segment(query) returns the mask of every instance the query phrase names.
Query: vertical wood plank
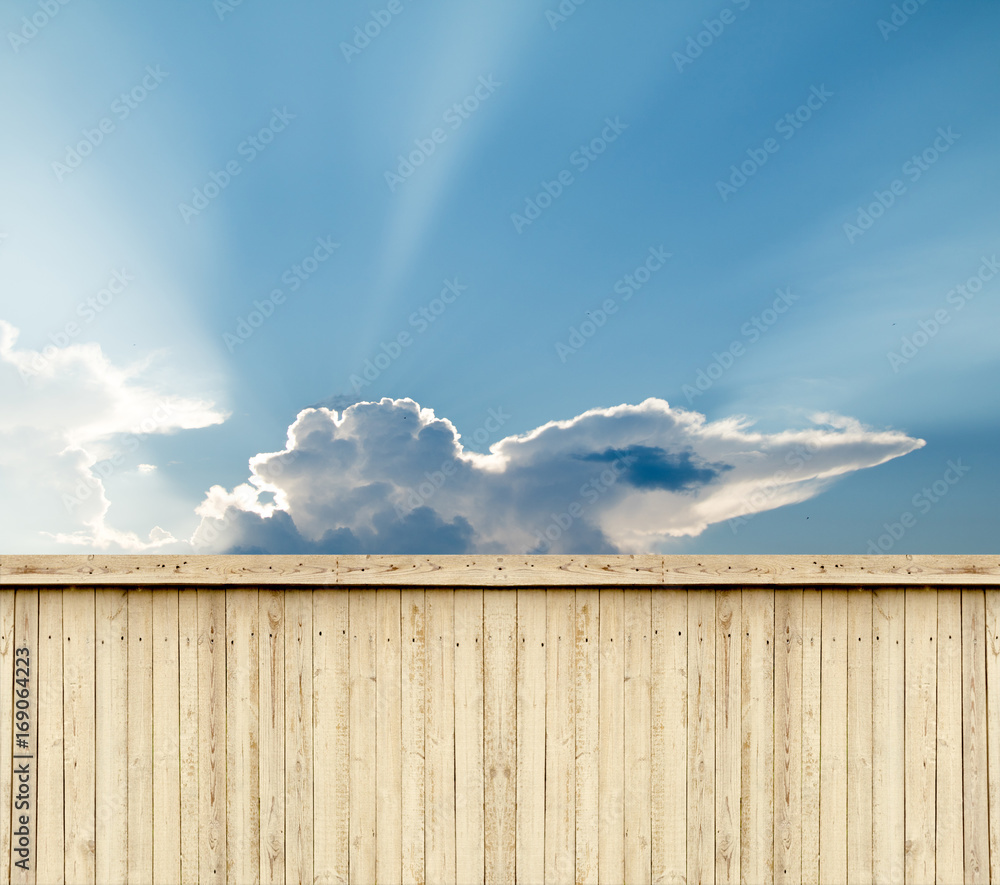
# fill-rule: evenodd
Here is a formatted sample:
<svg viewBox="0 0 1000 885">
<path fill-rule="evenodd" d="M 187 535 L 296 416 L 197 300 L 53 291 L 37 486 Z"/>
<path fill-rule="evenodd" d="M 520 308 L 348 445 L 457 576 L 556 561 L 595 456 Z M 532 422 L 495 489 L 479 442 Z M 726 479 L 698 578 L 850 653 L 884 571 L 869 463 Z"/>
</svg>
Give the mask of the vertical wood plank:
<svg viewBox="0 0 1000 885">
<path fill-rule="evenodd" d="M 152 703 L 153 723 L 153 882 L 172 885 L 181 882 L 181 838 L 180 730 L 178 592 L 174 587 L 162 587 L 152 593 Z"/>
<path fill-rule="evenodd" d="M 545 882 L 544 828 L 545 824 L 545 780 L 546 658 L 544 644 L 546 640 L 546 614 L 545 595 L 543 591 L 517 589 L 517 624 L 518 634 L 517 657 L 517 783 L 516 882 Z"/>
<path fill-rule="evenodd" d="M 11 853 L 13 836 L 12 819 L 13 753 L 17 752 L 13 744 L 15 707 L 14 680 L 14 658 L 15 590 L 0 590 L 0 747 L 4 748 L 0 754 L 0 885 L 9 884 L 12 865 Z"/>
<path fill-rule="evenodd" d="M 873 877 L 875 885 L 903 885 L 905 837 L 904 772 L 905 631 L 904 589 L 878 588 L 873 593 Z"/>
<path fill-rule="evenodd" d="M 802 727 L 802 881 L 805 885 L 818 885 L 820 881 L 820 794 L 821 702 L 822 629 L 822 591 L 808 588 L 803 593 Z"/>
<path fill-rule="evenodd" d="M 600 622 L 601 650 L 599 674 L 600 690 L 599 783 L 601 815 L 599 838 L 599 882 L 624 881 L 624 596 L 621 588 L 605 588 L 600 591 Z"/>
<path fill-rule="evenodd" d="M 352 881 L 376 881 L 378 811 L 376 806 L 377 772 L 376 746 L 377 686 L 376 634 L 377 630 L 376 589 L 350 589 L 349 595 L 350 675 L 350 773 L 350 793 L 349 814 L 350 848 L 349 867 Z"/>
<path fill-rule="evenodd" d="M 130 882 L 150 882 L 152 877 L 153 808 L 152 785 L 152 592 L 146 589 L 129 590 L 127 599 L 128 615 L 128 721 L 127 734 L 129 767 L 128 772 L 128 868 Z"/>
<path fill-rule="evenodd" d="M 957 589 L 939 589 L 938 594 L 937 633 L 936 753 L 935 872 L 938 885 L 963 882 L 964 873 L 962 763 L 962 706 L 961 591 Z"/>
<path fill-rule="evenodd" d="M 380 588 L 375 595 L 377 628 L 376 643 L 376 785 L 377 791 L 376 824 L 377 838 L 376 881 L 401 881 L 402 860 L 401 855 L 402 824 L 401 809 L 402 788 L 401 779 L 401 704 L 400 591 L 392 588 Z"/>
<path fill-rule="evenodd" d="M 454 590 L 434 588 L 425 590 L 426 647 L 427 653 L 425 743 L 425 868 L 427 881 L 431 883 L 456 881 L 456 869 L 454 698 Z"/>
<path fill-rule="evenodd" d="M 740 817 L 741 789 L 742 702 L 742 593 L 739 589 L 716 591 L 716 616 L 715 756 L 715 827 L 716 883 L 737 883 L 741 882 Z"/>
<path fill-rule="evenodd" d="M 259 683 L 258 592 L 256 588 L 242 589 L 229 588 L 226 592 L 226 615 L 225 628 L 226 642 L 227 788 L 227 862 L 228 882 L 255 885 L 260 881 Z"/>
<path fill-rule="evenodd" d="M 803 597 L 801 589 L 780 589 L 775 591 L 774 768 L 774 877 L 777 885 L 798 885 L 802 875 L 802 707 L 802 609 Z"/>
<path fill-rule="evenodd" d="M 258 677 L 259 707 L 259 739 L 258 762 L 260 801 L 260 842 L 259 851 L 261 882 L 265 885 L 283 885 L 285 877 L 285 644 L 284 592 L 279 589 L 261 589 L 258 595 L 259 672 Z"/>
<path fill-rule="evenodd" d="M 285 880 L 287 884 L 313 882 L 313 801 L 312 644 L 312 590 L 285 590 L 285 795 Z"/>
<path fill-rule="evenodd" d="M 179 739 L 181 835 L 180 853 L 181 881 L 184 885 L 197 885 L 199 878 L 200 846 L 201 838 L 199 822 L 200 806 L 199 782 L 200 742 L 198 719 L 199 681 L 198 677 L 199 657 L 198 592 L 194 589 L 180 589 L 178 593 L 178 656 L 179 678 Z"/>
<path fill-rule="evenodd" d="M 684 590 L 662 590 L 657 588 L 652 591 L 651 708 L 651 851 L 652 881 L 657 885 L 670 885 L 687 881 L 686 854 L 687 830 L 687 660 L 688 592 Z"/>
<path fill-rule="evenodd" d="M 847 717 L 848 741 L 848 882 L 871 882 L 873 877 L 873 788 L 872 765 L 873 737 L 872 731 L 873 711 L 872 705 L 873 689 L 872 629 L 873 625 L 872 592 L 866 588 L 848 591 L 848 685 L 847 690 L 848 706 Z"/>
<path fill-rule="evenodd" d="M 687 722 L 688 726 L 687 845 L 687 881 L 711 885 L 715 880 L 715 749 L 716 617 L 716 596 L 713 591 L 692 590 L 688 599 L 688 707 Z"/>
<path fill-rule="evenodd" d="M 821 732 L 820 765 L 820 881 L 825 885 L 846 885 L 847 877 L 847 717 L 848 611 L 846 590 L 825 588 L 822 592 Z"/>
<path fill-rule="evenodd" d="M 483 592 L 480 588 L 455 591 L 455 692 L 456 868 L 457 880 L 472 885 L 483 885 L 485 874 L 483 743 Z"/>
<path fill-rule="evenodd" d="M 546 695 L 545 796 L 545 883 L 573 883 L 575 870 L 575 698 L 574 694 L 575 680 L 575 595 L 573 589 L 546 589 Z"/>
<path fill-rule="evenodd" d="M 12 757 L 13 774 L 11 824 L 14 835 L 11 851 L 10 880 L 18 885 L 35 885 L 37 866 L 38 800 L 37 765 L 39 741 L 38 718 L 39 696 L 39 591 L 32 589 L 17 589 L 15 593 L 15 608 L 13 692 L 15 709 L 13 730 L 14 742 Z"/>
<path fill-rule="evenodd" d="M 937 590 L 909 588 L 905 591 L 906 694 L 905 699 L 905 838 L 907 848 L 905 858 L 905 877 L 907 882 L 933 882 L 935 878 L 935 829 L 936 733 L 936 660 Z"/>
<path fill-rule="evenodd" d="M 424 856 L 425 712 L 426 649 L 424 591 L 420 589 L 403 589 L 401 593 L 402 709 L 401 723 L 403 754 L 401 762 L 402 796 L 402 882 L 406 885 L 422 885 L 426 881 Z"/>
<path fill-rule="evenodd" d="M 773 837 L 774 831 L 774 681 L 775 625 L 774 590 L 762 587 L 742 590 L 742 744 L 740 869 L 744 881 L 769 885 L 774 879 Z"/>
<path fill-rule="evenodd" d="M 65 852 L 63 813 L 64 809 L 63 696 L 63 636 L 62 599 L 63 589 L 39 590 L 38 614 L 37 705 L 38 754 L 37 759 L 37 840 L 36 881 L 48 885 L 61 885 L 65 880 L 64 860 Z"/>
<path fill-rule="evenodd" d="M 651 750 L 651 705 L 650 682 L 652 622 L 651 617 L 651 592 L 647 589 L 625 590 L 626 619 L 625 625 L 625 881 L 639 885 L 648 885 L 651 881 Z"/>
<path fill-rule="evenodd" d="M 989 761 L 988 784 L 989 847 L 990 882 L 1000 883 L 1000 590 L 988 588 L 985 592 L 987 719 L 987 754 Z"/>
<path fill-rule="evenodd" d="M 600 817 L 600 805 L 598 772 L 600 705 L 599 689 L 600 633 L 600 592 L 595 589 L 576 590 L 575 686 L 576 799 L 575 808 L 576 832 L 576 878 L 579 885 L 598 885 L 598 872 Z"/>
<path fill-rule="evenodd" d="M 126 591 L 117 589 L 97 589 L 95 593 L 96 627 L 95 664 L 96 668 L 95 689 L 97 715 L 95 732 L 96 830 L 95 859 L 96 881 L 113 885 L 126 882 L 128 875 L 127 831 L 128 825 L 128 772 L 129 766 L 127 736 L 128 706 L 128 612 Z"/>
<path fill-rule="evenodd" d="M 517 595 L 511 591 L 487 589 L 484 593 L 484 762 L 485 778 L 485 864 L 486 880 L 497 885 L 513 885 L 516 860 L 515 845 L 516 832 L 517 708 L 516 689 L 517 679 Z"/>
<path fill-rule="evenodd" d="M 966 885 L 989 885 L 989 839 L 988 772 L 986 710 L 988 701 L 986 690 L 986 666 L 985 595 L 981 588 L 967 588 L 962 590 L 962 611 L 963 731 L 964 871 Z"/>
<path fill-rule="evenodd" d="M 198 689 L 199 769 L 199 883 L 225 883 L 227 831 L 226 808 L 226 769 L 225 602 L 225 590 L 200 588 L 197 592 L 198 614 Z"/>
<path fill-rule="evenodd" d="M 350 683 L 349 593 L 336 589 L 316 589 L 313 598 L 313 628 L 314 824 L 314 869 L 317 885 L 345 885 L 349 881 L 350 831 Z"/>
</svg>

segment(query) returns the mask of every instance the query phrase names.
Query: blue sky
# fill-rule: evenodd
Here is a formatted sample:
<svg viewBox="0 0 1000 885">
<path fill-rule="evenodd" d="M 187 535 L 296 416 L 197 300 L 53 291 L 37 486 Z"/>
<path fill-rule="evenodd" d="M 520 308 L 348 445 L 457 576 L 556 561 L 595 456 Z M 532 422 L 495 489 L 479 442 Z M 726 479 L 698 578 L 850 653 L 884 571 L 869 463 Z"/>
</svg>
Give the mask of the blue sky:
<svg viewBox="0 0 1000 885">
<path fill-rule="evenodd" d="M 320 3 L 192 0 L 172 5 L 15 0 L 0 11 L 3 129 L 0 168 L 0 552 L 243 550 L 259 552 L 567 552 L 982 553 L 997 549 L 999 237 L 997 171 L 1000 7 L 986 0 L 885 3 L 642 2 Z"/>
</svg>

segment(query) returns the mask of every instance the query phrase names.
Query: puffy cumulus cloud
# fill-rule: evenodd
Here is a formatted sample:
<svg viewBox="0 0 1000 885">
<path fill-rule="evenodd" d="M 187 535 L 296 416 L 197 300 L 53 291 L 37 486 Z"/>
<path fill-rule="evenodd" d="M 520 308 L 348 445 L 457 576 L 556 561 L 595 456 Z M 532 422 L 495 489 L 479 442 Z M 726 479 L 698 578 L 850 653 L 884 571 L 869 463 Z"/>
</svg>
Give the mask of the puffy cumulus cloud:
<svg viewBox="0 0 1000 885">
<path fill-rule="evenodd" d="M 385 399 L 348 406 L 341 412 L 322 407 L 303 410 L 289 429 L 285 449 L 251 457 L 249 481 L 230 491 L 214 485 L 197 511 L 203 519 L 193 539 L 196 547 L 237 552 L 302 553 L 649 552 L 671 537 L 700 534 L 708 525 L 807 499 L 841 475 L 897 458 L 925 444 L 898 431 L 875 430 L 838 415 L 817 415 L 811 428 L 768 434 L 754 432 L 748 418 L 709 422 L 699 413 L 672 408 L 662 399 L 590 411 L 569 420 L 550 422 L 526 434 L 503 438 L 485 454 L 465 450 L 455 425 L 413 401 Z"/>
<path fill-rule="evenodd" d="M 94 343 L 45 348 L 42 352 L 17 347 L 18 329 L 0 319 L 0 481 L 7 506 L 0 513 L 0 526 L 5 545 L 17 544 L 21 552 L 42 535 L 55 543 L 138 550 L 159 547 L 175 540 L 160 527 L 153 527 L 145 537 L 113 528 L 106 519 L 110 505 L 103 481 L 119 470 L 149 471 L 151 465 L 129 466 L 131 453 L 137 450 L 144 435 L 199 428 L 222 422 L 227 417 L 209 402 L 162 391 L 147 379 L 153 368 L 152 357 L 126 367 L 115 366 Z"/>
</svg>

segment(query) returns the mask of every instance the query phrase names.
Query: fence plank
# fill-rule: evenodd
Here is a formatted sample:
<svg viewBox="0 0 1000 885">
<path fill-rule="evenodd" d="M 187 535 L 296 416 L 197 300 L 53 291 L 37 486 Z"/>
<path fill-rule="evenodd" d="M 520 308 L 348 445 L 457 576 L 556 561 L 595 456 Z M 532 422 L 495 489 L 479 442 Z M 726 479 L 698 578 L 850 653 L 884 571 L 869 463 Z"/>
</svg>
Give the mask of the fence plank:
<svg viewBox="0 0 1000 885">
<path fill-rule="evenodd" d="M 350 774 L 349 811 L 350 849 L 349 867 L 351 878 L 361 881 L 376 881 L 378 812 L 376 799 L 378 786 L 377 759 L 377 672 L 376 639 L 378 629 L 376 605 L 376 591 L 372 589 L 352 589 L 349 593 L 350 675 Z M 395 837 L 390 831 L 390 841 Z"/>
<path fill-rule="evenodd" d="M 450 882 L 456 880 L 455 807 L 454 679 L 454 591 L 450 589 L 426 589 L 425 594 L 425 608 L 427 653 L 425 743 L 425 860 L 426 879 L 429 883 Z"/>
<path fill-rule="evenodd" d="M 180 733 L 178 591 L 174 588 L 159 588 L 152 596 L 152 618 L 153 810 L 153 883 L 174 885 L 182 880 L 181 863 L 181 838 Z"/>
<path fill-rule="evenodd" d="M 376 817 L 376 881 L 401 881 L 402 860 L 401 849 L 402 830 L 401 791 L 401 707 L 400 590 L 392 588 L 378 590 L 375 595 L 377 632 L 375 645 L 376 697 L 376 786 L 377 794 Z"/>
<path fill-rule="evenodd" d="M 402 671 L 401 702 L 402 706 L 401 725 L 403 752 L 401 763 L 402 805 L 402 882 L 406 885 L 422 885 L 425 881 L 424 839 L 425 737 L 425 702 L 426 650 L 424 590 L 401 590 L 401 633 Z"/>
<path fill-rule="evenodd" d="M 36 881 L 48 885 L 61 885 L 65 882 L 64 801 L 63 688 L 63 629 L 62 594 L 60 590 L 42 589 L 38 595 L 38 655 L 36 669 L 38 751 L 37 756 L 37 840 Z M 144 851 L 151 851 L 151 846 L 144 846 Z"/>
<path fill-rule="evenodd" d="M 14 655 L 15 591 L 11 589 L 0 590 L 0 747 L 13 749 L 15 704 L 14 685 Z M 11 854 L 13 834 L 12 817 L 13 756 L 5 750 L 0 753 L 0 885 L 9 885 L 11 869 Z"/>
<path fill-rule="evenodd" d="M 691 592 L 688 601 L 688 711 L 687 715 L 688 735 L 687 756 L 688 760 L 687 809 L 688 830 L 687 853 L 687 874 L 689 882 L 700 882 L 709 885 L 715 881 L 715 744 L 716 598 L 714 593 Z"/>
<path fill-rule="evenodd" d="M 349 880 L 350 832 L 350 677 L 349 596 L 341 591 L 320 588 L 313 593 L 313 651 L 314 805 L 314 872 L 317 885 L 346 884 Z"/>
<path fill-rule="evenodd" d="M 199 745 L 199 883 L 224 883 L 227 877 L 226 762 L 225 607 L 225 590 L 197 590 L 198 611 L 198 723 Z"/>
<path fill-rule="evenodd" d="M 774 804 L 775 828 L 773 842 L 775 882 L 779 885 L 798 885 L 802 876 L 801 800 L 802 796 L 802 663 L 803 659 L 802 636 L 802 590 L 780 589 L 775 591 L 774 765 Z"/>
<path fill-rule="evenodd" d="M 715 661 L 716 682 L 715 687 L 715 829 L 716 881 L 720 883 L 740 883 L 741 843 L 740 814 L 741 810 L 742 682 L 742 595 L 739 589 L 721 591 L 716 594 Z"/>
<path fill-rule="evenodd" d="M 802 724 L 802 882 L 806 885 L 817 885 L 820 881 L 820 794 L 821 703 L 822 625 L 822 596 L 820 590 L 808 589 L 803 591 Z"/>
<path fill-rule="evenodd" d="M 95 593 L 96 624 L 95 677 L 96 722 L 95 731 L 96 833 L 95 856 L 96 882 L 112 884 L 126 883 L 128 876 L 127 828 L 128 824 L 128 755 L 127 732 L 128 702 L 128 615 L 126 591 L 115 589 L 98 589 Z"/>
<path fill-rule="evenodd" d="M 546 637 L 546 609 L 544 592 L 517 590 L 517 697 L 516 882 L 545 882 L 544 828 L 545 824 L 545 782 L 546 658 L 544 645 Z"/>
<path fill-rule="evenodd" d="M 937 618 L 936 759 L 935 866 L 936 880 L 939 885 L 964 881 L 962 764 L 962 710 L 961 589 L 939 589 Z"/>
<path fill-rule="evenodd" d="M 312 623 L 312 590 L 286 590 L 284 616 L 285 690 L 285 881 L 289 884 L 313 881 L 313 750 Z"/>
<path fill-rule="evenodd" d="M 988 699 L 986 691 L 986 669 L 985 596 L 981 589 L 963 589 L 961 602 L 962 618 L 963 739 L 964 869 L 966 885 L 989 885 L 989 834 L 987 737 L 986 714 Z"/>
<path fill-rule="evenodd" d="M 600 620 L 601 650 L 599 676 L 600 686 L 599 789 L 601 816 L 599 835 L 599 882 L 624 882 L 624 597 L 622 589 L 605 589 L 600 592 Z"/>
<path fill-rule="evenodd" d="M 28 829 L 28 835 L 17 835 L 11 850 L 10 880 L 18 885 L 35 885 L 37 864 L 38 805 L 37 763 L 39 740 L 38 722 L 39 662 L 39 592 L 34 589 L 18 589 L 15 596 L 15 622 L 14 635 L 15 645 L 14 684 L 15 712 L 13 765 L 15 770 L 11 812 L 12 827 L 14 831 Z"/>
<path fill-rule="evenodd" d="M 482 885 L 485 875 L 483 745 L 483 590 L 468 589 L 455 592 L 455 691 L 456 869 L 457 880 L 472 885 Z"/>
<path fill-rule="evenodd" d="M 283 885 L 285 880 L 285 659 L 284 593 L 280 590 L 260 588 L 258 596 L 259 672 L 258 677 L 258 724 L 259 734 L 258 763 L 260 802 L 259 847 L 260 873 L 262 885 Z"/>
<path fill-rule="evenodd" d="M 931 882 L 935 879 L 936 690 L 936 657 L 935 640 L 937 621 L 937 590 L 907 588 L 905 603 L 906 688 L 905 707 L 905 838 L 907 848 L 905 858 L 905 877 L 907 882 Z"/>
<path fill-rule="evenodd" d="M 873 798 L 872 757 L 873 748 L 872 721 L 873 678 L 872 639 L 873 614 L 871 593 L 850 590 L 848 598 L 848 621 L 847 650 L 848 661 L 847 712 L 848 745 L 847 749 L 848 779 L 848 882 L 870 882 L 873 876 Z"/>
<path fill-rule="evenodd" d="M 599 671 L 600 663 L 600 592 L 595 589 L 576 590 L 575 687 L 576 795 L 575 800 L 576 838 L 575 852 L 576 880 L 581 885 L 598 885 L 599 836 L 601 817 L 598 771 L 600 723 Z"/>
<path fill-rule="evenodd" d="M 847 882 L 847 739 L 848 591 L 825 589 L 822 594 L 821 734 L 820 763 L 820 881 L 826 885 L 838 885 Z"/>
<path fill-rule="evenodd" d="M 873 856 L 873 879 L 876 885 L 903 885 L 905 837 L 904 773 L 905 631 L 905 595 L 902 589 L 887 588 L 873 591 Z"/>
<path fill-rule="evenodd" d="M 545 789 L 545 881 L 554 885 L 573 884 L 575 868 L 575 738 L 574 697 L 575 675 L 575 591 L 560 588 L 546 590 L 546 692 L 548 699 L 546 706 Z"/>
<path fill-rule="evenodd" d="M 652 590 L 651 706 L 651 879 L 657 885 L 686 882 L 687 800 L 687 624 L 688 593 L 684 590 Z"/>
<path fill-rule="evenodd" d="M 1000 590 L 990 589 L 985 591 L 987 731 L 987 755 L 991 762 L 988 779 L 989 851 L 990 865 L 990 882 L 1000 883 L 1000 764 L 992 764 L 994 759 L 1000 761 L 1000 702 L 990 700 L 1000 698 Z"/>
<path fill-rule="evenodd" d="M 181 589 L 178 594 L 179 730 L 181 834 L 180 857 L 182 885 L 196 885 L 199 881 L 200 842 L 200 799 L 199 788 L 200 738 L 198 720 L 199 681 L 198 676 L 199 658 L 198 594 L 195 589 Z"/>
<path fill-rule="evenodd" d="M 260 881 L 259 680 L 259 623 L 258 590 L 254 589 L 228 589 L 226 596 L 226 612 L 225 635 L 226 639 L 227 789 L 227 861 L 228 881 L 254 885 Z"/>
<path fill-rule="evenodd" d="M 625 590 L 625 868 L 626 882 L 647 885 L 651 882 L 651 760 L 650 756 L 651 722 L 650 668 L 651 664 L 651 595 L 648 589 Z"/>
</svg>

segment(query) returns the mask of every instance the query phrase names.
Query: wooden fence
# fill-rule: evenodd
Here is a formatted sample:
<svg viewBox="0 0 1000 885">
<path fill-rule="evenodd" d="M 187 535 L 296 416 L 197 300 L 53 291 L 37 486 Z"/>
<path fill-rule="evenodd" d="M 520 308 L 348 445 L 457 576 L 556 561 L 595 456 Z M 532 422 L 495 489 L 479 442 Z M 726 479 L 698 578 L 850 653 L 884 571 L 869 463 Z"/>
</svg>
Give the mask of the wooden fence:
<svg viewBox="0 0 1000 885">
<path fill-rule="evenodd" d="M 127 557 L 0 557 L 0 805 L 0 881 L 31 883 L 500 883 L 1000 883 L 1000 558 L 982 557 Z"/>
</svg>

